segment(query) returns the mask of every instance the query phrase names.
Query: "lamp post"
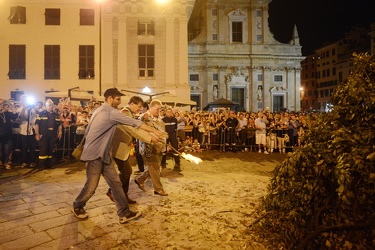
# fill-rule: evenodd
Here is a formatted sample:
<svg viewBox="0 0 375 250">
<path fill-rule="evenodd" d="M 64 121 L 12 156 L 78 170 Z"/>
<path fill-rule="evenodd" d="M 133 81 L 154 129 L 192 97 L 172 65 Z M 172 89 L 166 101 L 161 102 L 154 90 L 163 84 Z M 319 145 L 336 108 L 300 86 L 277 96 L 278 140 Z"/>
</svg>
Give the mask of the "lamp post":
<svg viewBox="0 0 375 250">
<path fill-rule="evenodd" d="M 303 102 L 303 87 L 300 87 L 300 110 L 302 110 Z"/>
</svg>

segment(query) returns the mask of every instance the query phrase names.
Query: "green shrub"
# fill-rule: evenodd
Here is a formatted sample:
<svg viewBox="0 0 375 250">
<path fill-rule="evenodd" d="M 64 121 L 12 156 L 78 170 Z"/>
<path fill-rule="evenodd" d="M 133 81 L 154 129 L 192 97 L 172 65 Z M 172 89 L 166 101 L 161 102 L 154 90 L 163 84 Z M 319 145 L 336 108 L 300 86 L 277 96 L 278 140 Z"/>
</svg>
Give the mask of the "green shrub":
<svg viewBox="0 0 375 250">
<path fill-rule="evenodd" d="M 319 116 L 318 119 L 305 136 L 305 142 L 304 146 L 289 154 L 286 160 L 275 168 L 268 191 L 259 208 L 259 218 L 249 229 L 279 248 L 283 246 L 287 248 L 314 249 L 330 248 L 337 249 L 375 249 L 375 169 L 374 165 L 375 159 L 375 58 L 366 54 L 353 55 L 354 69 L 348 80 L 339 85 L 332 97 L 333 111 Z"/>
</svg>

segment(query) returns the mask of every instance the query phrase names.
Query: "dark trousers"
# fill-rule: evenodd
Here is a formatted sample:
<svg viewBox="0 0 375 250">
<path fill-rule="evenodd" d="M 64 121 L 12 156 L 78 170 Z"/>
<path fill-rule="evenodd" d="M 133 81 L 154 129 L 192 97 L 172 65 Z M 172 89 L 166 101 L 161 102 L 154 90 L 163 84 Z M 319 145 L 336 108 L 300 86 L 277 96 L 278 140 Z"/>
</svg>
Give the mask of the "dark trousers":
<svg viewBox="0 0 375 250">
<path fill-rule="evenodd" d="M 0 159 L 3 163 L 7 163 L 11 161 L 11 153 L 12 139 L 10 138 L 1 138 L 0 141 Z"/>
<path fill-rule="evenodd" d="M 29 164 L 32 163 L 36 163 L 36 158 L 35 153 L 37 146 L 37 142 L 35 138 L 35 135 L 19 135 L 21 146 L 20 144 L 21 154 L 21 163 L 25 163 Z"/>
<path fill-rule="evenodd" d="M 175 133 L 167 135 L 169 136 L 166 142 L 167 144 L 171 143 L 170 144 L 174 149 L 178 151 L 178 143 L 177 138 Z M 179 154 L 172 150 L 174 159 L 175 161 L 175 163 L 178 167 L 180 164 L 180 158 Z M 166 164 L 166 153 L 168 152 L 164 152 L 163 155 L 161 163 L 162 165 L 165 164 Z"/>
<path fill-rule="evenodd" d="M 39 160 L 38 167 L 41 168 L 52 168 L 52 160 L 54 147 L 56 140 L 56 131 L 52 130 L 48 130 L 46 135 L 43 135 L 41 139 L 38 143 L 40 151 L 39 154 Z"/>
<path fill-rule="evenodd" d="M 138 171 L 143 172 L 144 172 L 144 161 L 142 155 L 140 153 L 139 149 L 140 145 L 140 141 L 138 140 L 137 140 L 135 146 L 135 154 L 138 167 Z"/>
<path fill-rule="evenodd" d="M 118 167 L 119 173 L 120 171 L 119 175 L 125 195 L 127 196 L 129 188 L 129 185 L 130 177 L 132 173 L 132 168 L 128 160 L 125 160 L 125 161 L 115 158 L 114 159 Z"/>
</svg>

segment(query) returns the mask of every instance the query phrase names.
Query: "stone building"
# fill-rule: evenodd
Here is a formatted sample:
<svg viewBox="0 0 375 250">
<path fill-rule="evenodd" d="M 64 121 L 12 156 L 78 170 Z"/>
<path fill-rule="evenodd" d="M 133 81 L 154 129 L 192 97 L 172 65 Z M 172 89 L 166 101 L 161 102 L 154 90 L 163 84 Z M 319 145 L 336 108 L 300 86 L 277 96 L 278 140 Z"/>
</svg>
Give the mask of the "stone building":
<svg viewBox="0 0 375 250">
<path fill-rule="evenodd" d="M 353 53 L 371 53 L 371 42 L 373 38 L 371 40 L 371 27 L 359 25 L 353 27 L 340 39 L 336 41 L 326 43 L 321 47 L 315 50 L 315 54 L 306 57 L 306 59 L 302 61 L 301 84 L 302 89 L 301 94 L 301 108 L 304 110 L 327 112 L 333 108 L 331 102 L 331 97 L 339 84 L 347 80 L 353 68 Z"/>
<path fill-rule="evenodd" d="M 190 18 L 188 27 L 189 49 L 189 81 L 191 92 L 191 98 L 202 108 L 208 103 L 218 98 L 225 98 L 238 103 L 246 110 L 251 111 L 263 110 L 268 108 L 272 111 L 278 111 L 284 109 L 295 111 L 300 110 L 300 77 L 302 56 L 297 29 L 291 30 L 291 41 L 286 45 L 275 40 L 269 28 L 268 21 L 268 6 L 271 0 L 197 0 Z"/>
<path fill-rule="evenodd" d="M 283 108 L 294 111 L 300 109 L 300 74 L 301 48 L 296 26 L 291 32 L 292 38 L 288 44 L 282 44 L 274 39 L 268 27 L 268 5 L 271 0 L 172 0 L 165 2 L 154 0 L 51 0 L 47 1 L 35 0 L 15 0 L 13 1 L 0 1 L 0 16 L 9 18 L 0 18 L 0 77 L 1 95 L 5 98 L 17 98 L 22 94 L 32 95 L 41 101 L 47 91 L 65 91 L 76 88 L 89 92 L 95 96 L 100 96 L 108 87 L 113 87 L 139 93 L 146 87 L 153 93 L 169 92 L 184 99 L 193 98 L 201 109 L 209 102 L 222 97 L 239 103 L 247 110 L 257 111 L 269 108 L 275 112 Z"/>
<path fill-rule="evenodd" d="M 138 92 L 147 87 L 154 93 L 169 92 L 185 99 L 190 98 L 188 79 L 188 51 L 187 24 L 195 1 L 185 0 L 176 0 L 165 3 L 155 0 L 144 0 L 140 1 L 130 0 L 51 0 L 47 1 L 35 0 L 16 0 L 12 1 L 0 1 L 0 45 L 0 81 L 1 91 L 4 98 L 14 97 L 16 99 L 22 94 L 34 95 L 38 99 L 42 99 L 46 91 L 56 90 L 63 91 L 78 87 L 97 96 L 101 96 L 106 88 L 113 87 Z"/>
</svg>

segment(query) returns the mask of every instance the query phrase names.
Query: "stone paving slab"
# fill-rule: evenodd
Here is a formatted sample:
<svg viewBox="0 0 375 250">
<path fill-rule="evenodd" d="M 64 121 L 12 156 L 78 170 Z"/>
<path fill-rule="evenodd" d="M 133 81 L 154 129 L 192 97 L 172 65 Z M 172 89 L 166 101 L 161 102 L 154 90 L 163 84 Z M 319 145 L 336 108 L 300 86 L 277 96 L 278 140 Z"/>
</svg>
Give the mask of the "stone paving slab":
<svg viewBox="0 0 375 250">
<path fill-rule="evenodd" d="M 95 194 L 85 208 L 89 213 L 89 219 L 81 221 L 76 219 L 70 212 L 71 204 L 80 191 L 85 181 L 85 167 L 83 163 L 71 161 L 58 165 L 55 169 L 38 171 L 31 169 L 24 169 L 0 170 L 0 233 L 0 249 L 142 249 L 142 245 L 147 246 L 152 241 L 147 238 L 140 237 L 139 229 L 131 229 L 131 223 L 123 225 L 119 224 L 114 205 L 105 194 L 108 187 L 102 177 Z M 206 204 L 202 202 L 196 202 L 195 195 L 201 195 L 203 199 L 207 197 L 210 207 L 217 207 L 219 211 L 206 211 L 220 219 L 220 204 L 230 202 L 236 208 L 236 213 L 249 213 L 242 204 L 249 201 L 251 207 L 257 206 L 249 197 L 259 192 L 264 192 L 263 188 L 259 189 L 257 182 L 266 182 L 277 163 L 281 162 L 286 156 L 277 153 L 266 155 L 253 152 L 230 152 L 206 151 L 196 155 L 204 161 L 198 165 L 182 160 L 182 175 L 177 174 L 170 170 L 161 173 L 163 183 L 169 194 L 168 199 L 153 195 L 151 182 L 146 183 L 147 193 L 143 192 L 134 184 L 132 175 L 129 193 L 131 197 L 135 197 L 138 203 L 137 207 L 143 210 L 145 217 L 136 222 L 143 232 L 152 235 L 156 227 L 165 233 L 156 237 L 155 249 L 162 249 L 170 243 L 172 237 L 175 242 L 186 242 L 185 248 L 198 249 L 207 249 L 197 247 L 194 239 L 199 239 L 199 234 L 195 233 L 197 228 L 204 229 L 205 225 L 198 217 L 189 224 L 184 216 L 199 215 Z M 207 186 L 212 185 L 212 180 L 219 180 L 232 187 L 243 183 L 247 179 L 251 179 L 242 192 L 233 193 L 224 189 L 217 191 L 207 191 Z M 180 204 L 172 210 L 168 208 L 174 205 L 174 200 L 182 196 L 191 202 L 191 215 L 178 212 L 178 208 L 185 205 Z M 188 225 L 185 232 L 178 232 L 168 231 L 168 221 L 178 220 Z M 163 213 L 154 213 L 154 207 L 161 207 Z M 222 234 L 216 241 L 228 240 Z M 131 162 L 135 172 L 135 158 L 131 157 Z M 168 159 L 168 168 L 173 167 L 173 161 Z M 212 200 L 208 198 L 212 195 L 220 199 Z M 239 234 L 234 230 L 233 235 Z"/>
</svg>

